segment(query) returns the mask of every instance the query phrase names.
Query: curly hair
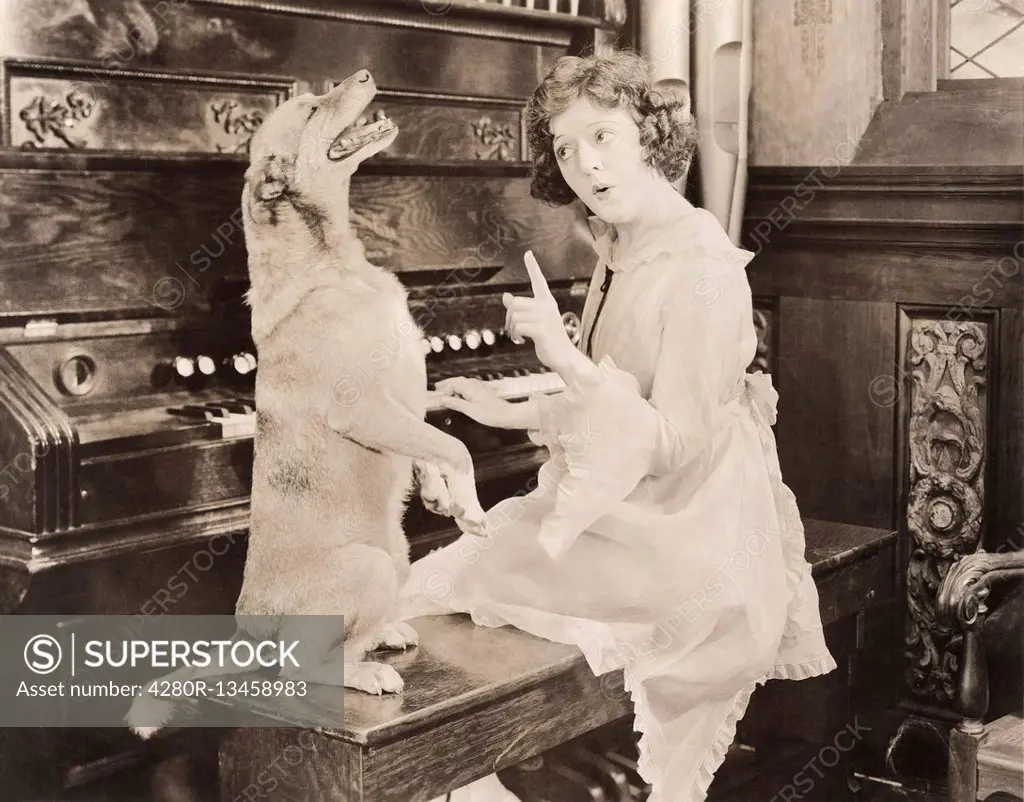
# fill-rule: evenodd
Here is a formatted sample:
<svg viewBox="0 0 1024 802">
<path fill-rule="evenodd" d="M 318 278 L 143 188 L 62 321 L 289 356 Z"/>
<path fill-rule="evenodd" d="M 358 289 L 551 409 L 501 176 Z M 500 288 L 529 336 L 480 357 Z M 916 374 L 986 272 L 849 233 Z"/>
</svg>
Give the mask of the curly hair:
<svg viewBox="0 0 1024 802">
<path fill-rule="evenodd" d="M 627 111 L 638 126 L 646 163 L 660 171 L 668 181 L 674 182 L 687 175 L 697 144 L 697 127 L 690 110 L 689 96 L 681 82 L 665 81 L 652 84 L 647 65 L 643 58 L 629 51 L 619 51 L 609 54 L 583 57 L 567 56 L 559 58 L 535 91 L 526 108 L 526 130 L 532 158 L 531 196 L 551 206 L 564 206 L 578 199 L 561 175 L 554 153 L 550 121 L 584 95 L 597 106 L 608 109 L 618 108 Z"/>
</svg>

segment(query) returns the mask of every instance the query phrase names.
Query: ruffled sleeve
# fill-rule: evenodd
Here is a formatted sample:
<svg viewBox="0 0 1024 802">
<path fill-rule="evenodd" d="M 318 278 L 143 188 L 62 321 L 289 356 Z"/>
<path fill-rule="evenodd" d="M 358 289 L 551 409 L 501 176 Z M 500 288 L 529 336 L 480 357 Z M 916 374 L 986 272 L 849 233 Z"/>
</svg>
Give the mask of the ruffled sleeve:
<svg viewBox="0 0 1024 802">
<path fill-rule="evenodd" d="M 541 523 L 540 540 L 549 554 L 556 558 L 565 552 L 582 532 L 626 498 L 646 475 L 662 476 L 674 473 L 701 455 L 710 442 L 743 375 L 742 344 L 750 326 L 750 292 L 743 267 L 746 261 L 725 267 L 720 259 L 701 257 L 680 270 L 661 312 L 659 349 L 650 396 L 645 398 L 635 377 L 605 356 L 591 375 L 557 395 L 539 399 L 540 428 L 530 436 L 551 450 L 551 457 L 540 479 L 555 484 L 554 506 Z"/>
</svg>

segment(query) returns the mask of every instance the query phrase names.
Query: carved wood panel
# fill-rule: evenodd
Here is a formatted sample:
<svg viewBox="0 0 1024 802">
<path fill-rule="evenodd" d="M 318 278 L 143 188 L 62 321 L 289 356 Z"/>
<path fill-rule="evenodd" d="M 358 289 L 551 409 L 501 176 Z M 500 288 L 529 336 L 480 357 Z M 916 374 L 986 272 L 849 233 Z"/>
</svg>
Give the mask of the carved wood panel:
<svg viewBox="0 0 1024 802">
<path fill-rule="evenodd" d="M 3 91 L 7 104 L 1 141 L 4 145 L 31 150 L 86 150 L 198 153 L 247 153 L 248 142 L 270 112 L 296 92 L 297 82 L 292 79 L 230 79 L 217 76 L 175 74 L 151 70 L 110 70 L 58 62 L 9 59 L 3 62 Z"/>
<path fill-rule="evenodd" d="M 956 678 L 956 658 L 949 648 L 952 632 L 937 622 L 935 605 L 938 586 L 953 562 L 962 555 L 974 552 L 980 544 L 986 509 L 986 469 L 988 465 L 989 394 L 991 321 L 985 318 L 961 319 L 952 314 L 939 318 L 930 313 L 902 313 L 899 332 L 903 343 L 902 366 L 905 394 L 901 411 L 901 434 L 906 445 L 905 526 L 908 533 L 906 583 L 907 614 L 905 635 L 906 679 L 911 692 L 923 701 L 944 706 L 952 701 Z"/>
</svg>

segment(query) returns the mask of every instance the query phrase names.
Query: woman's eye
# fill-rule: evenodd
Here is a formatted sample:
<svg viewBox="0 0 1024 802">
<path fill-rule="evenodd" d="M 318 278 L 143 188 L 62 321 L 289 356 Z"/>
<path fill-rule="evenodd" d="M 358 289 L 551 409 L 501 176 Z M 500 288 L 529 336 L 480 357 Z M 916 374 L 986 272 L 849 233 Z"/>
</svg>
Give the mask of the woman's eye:
<svg viewBox="0 0 1024 802">
<path fill-rule="evenodd" d="M 561 161 L 568 157 L 569 151 L 566 146 L 562 146 L 556 149 L 556 155 Z"/>
<path fill-rule="evenodd" d="M 596 139 L 597 143 L 604 143 L 614 138 L 614 133 L 611 131 L 606 129 L 602 129 L 597 132 Z"/>
</svg>

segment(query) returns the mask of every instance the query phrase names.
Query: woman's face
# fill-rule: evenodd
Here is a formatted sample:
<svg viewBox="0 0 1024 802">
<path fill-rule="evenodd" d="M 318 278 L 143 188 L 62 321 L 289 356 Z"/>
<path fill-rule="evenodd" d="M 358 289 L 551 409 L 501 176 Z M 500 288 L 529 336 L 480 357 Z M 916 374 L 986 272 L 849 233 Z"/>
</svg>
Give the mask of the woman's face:
<svg viewBox="0 0 1024 802">
<path fill-rule="evenodd" d="M 657 173 L 644 162 L 644 153 L 639 140 L 639 129 L 628 112 L 622 109 L 605 109 L 593 104 L 588 98 L 582 97 L 550 121 L 550 129 L 553 135 L 553 152 L 561 173 L 567 184 L 595 215 L 612 224 L 633 220 L 641 213 L 656 179 Z"/>
</svg>

